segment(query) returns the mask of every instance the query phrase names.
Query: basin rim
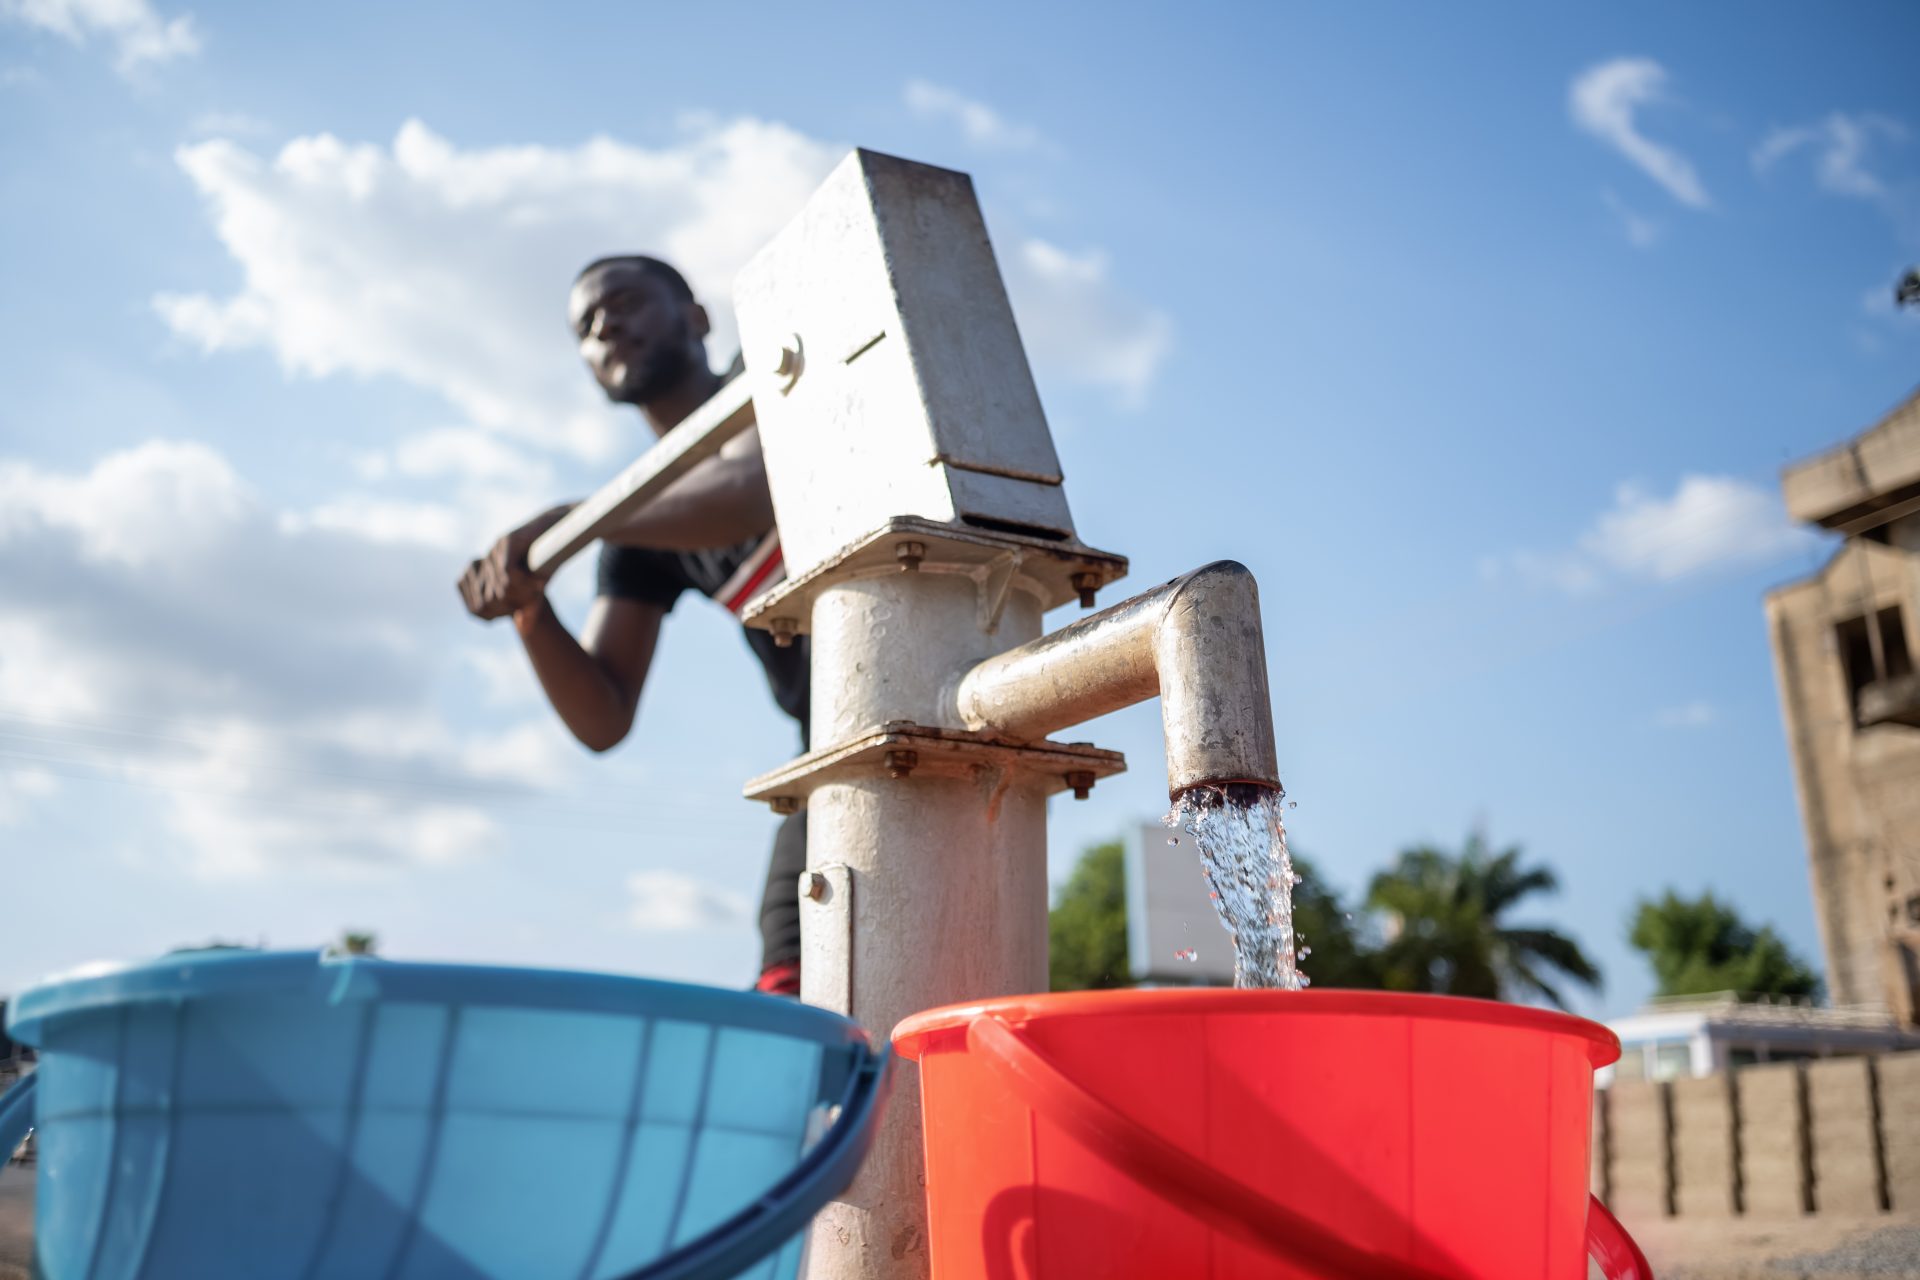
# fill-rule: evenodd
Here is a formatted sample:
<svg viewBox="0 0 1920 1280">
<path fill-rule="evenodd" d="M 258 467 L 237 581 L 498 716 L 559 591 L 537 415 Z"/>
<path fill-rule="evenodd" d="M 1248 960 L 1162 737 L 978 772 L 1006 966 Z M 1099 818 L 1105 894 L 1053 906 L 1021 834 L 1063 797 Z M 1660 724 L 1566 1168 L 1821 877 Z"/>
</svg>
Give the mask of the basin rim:
<svg viewBox="0 0 1920 1280">
<path fill-rule="evenodd" d="M 1607 1026 L 1568 1013 L 1475 998 L 1391 992 L 1339 990 L 1166 989 L 1162 988 L 1035 994 L 953 1004 L 917 1013 L 902 1021 L 892 1032 L 892 1043 L 901 1056 L 915 1061 L 944 1047 L 962 1048 L 966 1026 L 981 1017 L 992 1016 L 1017 1027 L 1060 1018 L 1136 1018 L 1175 1015 L 1206 1016 L 1354 1016 L 1471 1023 L 1572 1037 L 1584 1042 L 1591 1065 L 1597 1069 L 1618 1061 L 1621 1051 L 1619 1038 Z"/>
</svg>

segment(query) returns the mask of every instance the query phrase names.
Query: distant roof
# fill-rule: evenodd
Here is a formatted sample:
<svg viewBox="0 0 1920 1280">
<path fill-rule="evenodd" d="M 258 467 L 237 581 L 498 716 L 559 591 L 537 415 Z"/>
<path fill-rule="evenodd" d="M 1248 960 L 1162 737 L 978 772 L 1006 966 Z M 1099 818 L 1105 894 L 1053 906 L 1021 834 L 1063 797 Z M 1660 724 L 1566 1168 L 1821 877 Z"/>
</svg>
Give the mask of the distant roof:
<svg viewBox="0 0 1920 1280">
<path fill-rule="evenodd" d="M 1717 1031 L 1876 1034 L 1896 1043 L 1920 1042 L 1920 1038 L 1906 1031 L 1885 1010 L 1858 1006 L 1824 1007 L 1786 998 L 1745 1000 L 1730 992 L 1699 996 L 1656 998 L 1630 1017 L 1612 1020 L 1608 1025 L 1624 1038 L 1640 1039 L 1657 1030 L 1685 1027 L 1710 1027 Z"/>
<path fill-rule="evenodd" d="M 1794 518 L 1853 535 L 1920 508 L 1920 387 L 1879 422 L 1844 445 L 1788 467 L 1782 472 L 1786 506 Z"/>
</svg>

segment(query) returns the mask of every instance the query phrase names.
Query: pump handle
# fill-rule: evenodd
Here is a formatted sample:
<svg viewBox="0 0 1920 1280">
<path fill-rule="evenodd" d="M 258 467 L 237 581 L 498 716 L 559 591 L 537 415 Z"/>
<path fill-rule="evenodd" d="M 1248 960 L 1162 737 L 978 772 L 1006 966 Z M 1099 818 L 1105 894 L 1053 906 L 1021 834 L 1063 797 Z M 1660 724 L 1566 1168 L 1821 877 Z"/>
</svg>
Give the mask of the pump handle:
<svg viewBox="0 0 1920 1280">
<path fill-rule="evenodd" d="M 724 445 L 756 424 L 749 376 L 743 375 L 732 378 L 629 466 L 538 537 L 529 549 L 528 566 L 535 574 L 548 574 L 659 496 L 700 463 L 718 454 Z"/>
</svg>

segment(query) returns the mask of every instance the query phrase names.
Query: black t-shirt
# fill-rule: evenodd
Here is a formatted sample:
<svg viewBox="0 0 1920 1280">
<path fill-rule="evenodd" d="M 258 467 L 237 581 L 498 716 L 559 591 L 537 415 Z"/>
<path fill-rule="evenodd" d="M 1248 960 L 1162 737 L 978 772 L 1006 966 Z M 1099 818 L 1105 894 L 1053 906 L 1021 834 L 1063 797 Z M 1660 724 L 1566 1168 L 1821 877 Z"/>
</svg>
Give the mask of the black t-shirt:
<svg viewBox="0 0 1920 1280">
<path fill-rule="evenodd" d="M 721 550 L 679 551 L 604 545 L 598 567 L 598 594 L 605 597 L 637 600 L 670 611 L 682 592 L 694 589 L 737 614 L 746 603 L 779 578 L 782 568 L 777 534 L 767 534 Z M 742 628 L 749 647 L 760 662 L 777 706 L 797 721 L 803 750 L 807 748 L 810 689 L 809 645 L 804 635 L 787 648 L 779 648 L 767 631 Z"/>
</svg>

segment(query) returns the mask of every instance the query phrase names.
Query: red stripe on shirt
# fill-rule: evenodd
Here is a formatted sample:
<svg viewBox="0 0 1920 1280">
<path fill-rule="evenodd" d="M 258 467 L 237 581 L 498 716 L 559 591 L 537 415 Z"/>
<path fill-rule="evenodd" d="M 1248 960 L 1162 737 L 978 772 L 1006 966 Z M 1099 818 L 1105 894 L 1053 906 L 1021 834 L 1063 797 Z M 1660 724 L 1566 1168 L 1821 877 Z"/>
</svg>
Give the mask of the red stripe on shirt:
<svg viewBox="0 0 1920 1280">
<path fill-rule="evenodd" d="M 751 600 L 757 596 L 776 572 L 783 570 L 784 564 L 782 548 L 776 544 L 766 559 L 737 591 L 723 602 L 725 607 L 737 616 Z"/>
</svg>

